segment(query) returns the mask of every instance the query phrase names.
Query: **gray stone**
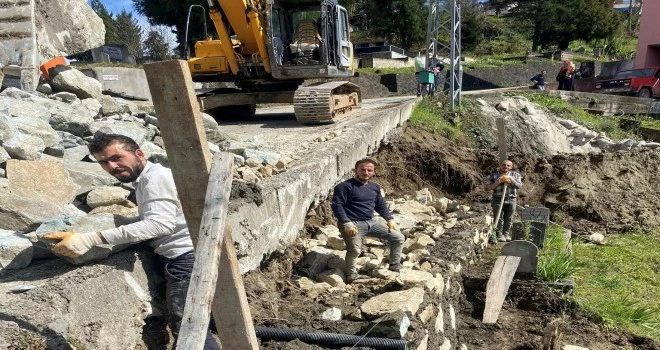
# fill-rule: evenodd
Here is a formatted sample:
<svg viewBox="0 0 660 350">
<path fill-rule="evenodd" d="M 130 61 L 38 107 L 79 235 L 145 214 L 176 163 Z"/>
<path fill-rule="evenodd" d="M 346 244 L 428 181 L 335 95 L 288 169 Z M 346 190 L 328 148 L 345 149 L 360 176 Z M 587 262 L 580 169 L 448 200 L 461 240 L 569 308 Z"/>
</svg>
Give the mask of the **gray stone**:
<svg viewBox="0 0 660 350">
<path fill-rule="evenodd" d="M 243 179 L 244 179 L 249 182 L 253 182 L 255 183 L 260 181 L 260 180 L 254 172 L 254 171 L 249 168 L 244 168 L 240 173 Z"/>
<path fill-rule="evenodd" d="M 510 103 L 508 100 L 504 100 L 497 104 L 495 107 L 498 111 L 508 111 L 510 108 Z"/>
<path fill-rule="evenodd" d="M 45 120 L 47 121 L 50 118 L 51 114 L 47 108 L 38 104 L 35 104 L 30 101 L 26 101 L 6 96 L 0 96 L 0 111 L 6 111 L 7 115 L 14 117 L 33 117 Z M 6 91 L 15 88 L 8 88 Z"/>
<path fill-rule="evenodd" d="M 430 304 L 426 306 L 426 307 L 418 316 L 418 317 L 423 324 L 424 324 L 428 323 L 430 319 L 434 316 L 434 305 Z"/>
<path fill-rule="evenodd" d="M 260 159 L 254 158 L 248 158 L 246 159 L 245 160 L 245 165 L 254 168 L 259 168 L 262 166 L 262 162 Z"/>
<path fill-rule="evenodd" d="M 97 132 L 118 134 L 126 136 L 131 138 L 139 145 L 147 141 L 152 141 L 155 135 L 155 131 L 144 127 L 141 123 L 129 121 L 112 121 L 109 120 L 105 121 L 95 121 L 90 126 L 90 131 L 93 135 Z"/>
<path fill-rule="evenodd" d="M 343 238 L 338 237 L 334 236 L 331 236 L 327 238 L 327 247 L 332 249 L 339 250 L 345 250 L 346 248 L 346 244 Z"/>
<path fill-rule="evenodd" d="M 366 301 L 360 306 L 360 309 L 364 315 L 370 318 L 375 318 L 382 317 L 397 311 L 408 312 L 412 314 L 416 314 L 424 298 L 424 290 L 421 288 L 414 288 L 402 291 L 389 292 L 381 294 Z"/>
<path fill-rule="evenodd" d="M 344 272 L 340 269 L 330 269 L 332 270 L 327 270 L 316 276 L 318 281 L 327 283 L 333 287 L 340 287 L 345 285 L 344 280 L 345 280 L 345 276 Z"/>
<path fill-rule="evenodd" d="M 116 99 L 110 96 L 104 95 L 100 99 L 101 108 L 100 111 L 103 116 L 111 116 L 119 114 L 128 113 L 129 111 L 128 107 L 121 106 L 117 103 Z"/>
<path fill-rule="evenodd" d="M 95 208 L 89 212 L 90 215 L 97 214 L 103 214 L 101 213 L 111 214 L 116 216 L 120 216 L 126 218 L 134 218 L 138 221 L 138 210 L 137 206 L 133 205 L 133 206 L 120 205 L 114 204 L 116 205 L 104 206 Z"/>
<path fill-rule="evenodd" d="M 263 163 L 270 165 L 274 165 L 275 166 L 280 159 L 282 155 L 275 153 L 270 152 L 266 152 L 250 149 L 244 149 L 243 154 L 242 154 L 246 159 L 251 158 L 255 158 L 259 159 Z"/>
<path fill-rule="evenodd" d="M 503 246 L 500 256 L 516 256 L 521 257 L 516 273 L 536 274 L 538 267 L 538 247 L 532 243 L 527 241 L 512 241 Z"/>
<path fill-rule="evenodd" d="M 656 142 L 647 142 L 641 147 L 645 148 L 652 149 L 660 149 L 660 143 Z"/>
<path fill-rule="evenodd" d="M 134 349 L 142 343 L 143 328 L 147 317 L 160 317 L 165 313 L 156 287 L 162 283 L 162 269 L 157 255 L 146 249 L 123 252 L 109 258 L 101 264 L 93 264 L 73 268 L 60 261 L 50 261 L 45 269 L 43 264 L 21 270 L 5 271 L 0 280 L 0 289 L 3 316 L 10 319 L 21 320 L 28 314 L 30 327 L 18 329 L 14 322 L 4 322 L 0 327 L 0 344 L 19 332 L 26 339 L 33 339 L 53 349 L 74 349 L 66 342 L 75 340 L 77 349 Z M 29 275 L 30 283 L 38 287 L 29 292 L 15 294 L 7 292 L 16 285 L 10 281 L 23 280 Z M 46 303 L 41 296 L 49 298 Z"/>
<path fill-rule="evenodd" d="M 203 125 L 204 129 L 208 131 L 211 130 L 211 131 L 217 129 L 218 125 L 217 121 L 211 116 L 209 114 L 205 113 L 201 113 Z"/>
<path fill-rule="evenodd" d="M 149 125 L 153 125 L 157 127 L 159 127 L 159 123 L 157 117 L 156 117 L 152 115 L 145 115 L 144 120 L 145 118 L 145 122 Z"/>
<path fill-rule="evenodd" d="M 140 146 L 148 160 L 152 162 L 161 164 L 164 166 L 168 167 L 169 163 L 166 151 L 152 142 L 148 141 L 144 141 Z"/>
<path fill-rule="evenodd" d="M 0 147 L 0 165 L 6 162 L 7 161 L 11 158 L 10 156 L 5 149 L 1 146 Z"/>
<path fill-rule="evenodd" d="M 55 88 L 63 91 L 67 91 L 73 93 L 81 99 L 90 98 L 101 99 L 102 95 L 102 85 L 98 80 L 89 77 L 76 69 L 71 69 L 62 71 L 54 77 L 51 77 L 50 83 Z"/>
<path fill-rule="evenodd" d="M 92 98 L 89 98 L 81 100 L 81 105 L 87 109 L 91 112 L 92 117 L 94 117 L 98 116 L 101 112 L 102 104 L 97 100 Z"/>
<path fill-rule="evenodd" d="M 586 237 L 587 240 L 591 242 L 599 245 L 603 245 L 605 242 L 605 236 L 601 233 L 595 232 L 597 233 L 593 233 Z"/>
<path fill-rule="evenodd" d="M 580 125 L 575 122 L 571 120 L 563 119 L 565 120 L 559 119 L 558 121 L 561 125 L 570 130 L 574 129 L 579 127 Z"/>
<path fill-rule="evenodd" d="M 18 269 L 26 267 L 31 263 L 33 252 L 32 244 L 28 237 L 20 232 L 0 229 L 0 271 L 3 269 Z"/>
<path fill-rule="evenodd" d="M 633 148 L 636 143 L 636 141 L 631 139 L 625 139 L 620 141 L 614 146 L 616 149 L 617 150 L 629 150 Z"/>
<path fill-rule="evenodd" d="M 334 321 L 338 321 L 342 319 L 342 310 L 335 307 L 332 308 L 328 309 L 322 313 L 321 318 L 325 320 Z"/>
<path fill-rule="evenodd" d="M 74 161 L 64 160 L 62 163 L 65 169 L 75 184 L 76 184 L 80 187 L 76 194 L 77 195 L 86 193 L 97 187 L 104 186 L 110 186 L 119 183 L 118 180 L 106 172 L 96 163 Z"/>
<path fill-rule="evenodd" d="M 236 154 L 233 154 L 234 160 L 234 164 L 240 167 L 244 166 L 245 165 L 245 161 L 244 157 L 241 156 Z"/>
<path fill-rule="evenodd" d="M 43 222 L 35 232 L 39 241 L 34 245 L 41 248 L 50 249 L 58 242 L 42 237 L 48 233 L 58 231 L 70 231 L 78 233 L 95 232 L 120 226 L 123 224 L 133 222 L 133 220 L 104 213 L 105 214 L 83 215 L 60 215 L 50 220 Z M 131 244 L 122 244 L 114 246 L 107 244 L 102 244 L 91 248 L 87 253 L 75 259 L 59 256 L 73 264 L 81 264 L 105 258 L 112 253 L 124 249 Z"/>
<path fill-rule="evenodd" d="M 416 287 L 423 287 L 428 290 L 431 291 L 439 287 L 438 283 L 431 273 L 423 271 L 417 270 L 407 269 L 403 269 L 399 274 L 398 278 L 403 284 L 409 288 Z"/>
<path fill-rule="evenodd" d="M 21 134 L 16 134 L 16 135 L 3 143 L 3 147 L 12 158 L 27 160 L 37 160 L 41 158 L 41 153 L 44 151 L 45 147 L 43 140 L 36 136 Z"/>
<path fill-rule="evenodd" d="M 308 297 L 314 298 L 330 289 L 331 287 L 330 285 L 324 282 L 316 283 L 312 280 L 305 277 L 296 280 L 298 287 L 307 293 Z"/>
<path fill-rule="evenodd" d="M 44 84 L 39 85 L 36 90 L 37 91 L 46 94 L 50 94 L 54 91 L 52 91 L 52 87 L 48 83 L 44 83 Z"/>
<path fill-rule="evenodd" d="M 89 156 L 89 150 L 87 146 L 77 146 L 75 147 L 67 148 L 63 150 L 63 156 L 62 158 L 73 161 L 81 161 L 85 159 L 85 158 Z"/>
<path fill-rule="evenodd" d="M 0 229 L 27 232 L 34 230 L 42 221 L 60 214 L 63 207 L 54 203 L 38 199 L 25 197 L 17 195 L 5 187 L 0 187 L 0 216 Z"/>
<path fill-rule="evenodd" d="M 65 170 L 62 164 L 58 162 L 46 161 L 24 161 L 11 159 L 7 163 L 6 169 L 10 188 L 13 193 L 21 197 L 35 199 L 50 202 L 59 205 L 64 205 L 72 202 L 79 188 Z"/>
<path fill-rule="evenodd" d="M 410 320 L 404 311 L 399 310 L 370 322 L 362 328 L 362 333 L 366 333 L 367 330 L 371 336 L 388 338 L 393 339 L 403 339 L 407 333 L 408 329 L 410 326 Z"/>
<path fill-rule="evenodd" d="M 450 322 L 451 329 L 455 331 L 456 329 L 456 318 L 455 311 L 453 305 L 450 304 L 449 306 Z"/>
<path fill-rule="evenodd" d="M 72 103 L 76 101 L 78 101 L 78 97 L 73 93 L 64 91 L 62 92 L 58 92 L 48 97 L 62 102 L 68 103 Z"/>
<path fill-rule="evenodd" d="M 60 145 L 56 145 L 58 146 L 50 147 L 46 147 L 43 152 L 46 155 L 51 156 L 57 158 L 63 158 L 64 156 L 64 148 Z"/>
<path fill-rule="evenodd" d="M 59 136 L 55 130 L 44 120 L 36 117 L 15 117 L 10 120 L 16 130 L 22 133 L 38 137 L 43 140 L 45 147 L 51 147 L 57 145 L 61 141 Z"/>
<path fill-rule="evenodd" d="M 573 345 L 565 345 L 560 349 L 565 350 L 589 350 L 589 348 L 582 347 Z"/>
<path fill-rule="evenodd" d="M 57 131 L 61 141 L 60 142 L 64 149 L 65 148 L 71 148 L 79 146 L 84 146 L 85 144 L 84 140 L 81 138 L 77 136 L 67 132 L 63 131 Z"/>
<path fill-rule="evenodd" d="M 86 199 L 86 203 L 89 207 L 93 209 L 98 207 L 114 205 L 119 205 L 128 206 L 127 203 L 129 203 L 128 198 L 131 192 L 121 187 L 113 186 L 103 186 L 105 187 L 100 187 L 93 190 L 88 193 Z"/>
<path fill-rule="evenodd" d="M 314 238 L 324 241 L 327 241 L 329 237 L 332 237 L 341 238 L 341 234 L 339 230 L 336 226 L 332 225 L 328 225 L 324 226 L 318 227 L 317 226 Z"/>
<path fill-rule="evenodd" d="M 443 311 L 442 306 L 440 303 L 438 306 L 438 314 L 436 318 L 434 326 L 434 330 L 436 334 L 440 333 L 444 333 L 444 315 Z"/>
<path fill-rule="evenodd" d="M 408 253 L 414 250 L 423 249 L 429 246 L 434 246 L 435 242 L 432 238 L 424 234 L 411 238 L 405 241 L 403 248 L 403 253 Z"/>
</svg>

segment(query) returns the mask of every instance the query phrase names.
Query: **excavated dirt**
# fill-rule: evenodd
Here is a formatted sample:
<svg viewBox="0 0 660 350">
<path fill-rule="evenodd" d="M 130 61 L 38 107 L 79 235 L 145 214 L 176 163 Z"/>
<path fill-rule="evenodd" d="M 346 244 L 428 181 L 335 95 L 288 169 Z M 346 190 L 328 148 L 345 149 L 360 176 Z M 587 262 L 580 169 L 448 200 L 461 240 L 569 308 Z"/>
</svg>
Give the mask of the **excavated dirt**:
<svg viewBox="0 0 660 350">
<path fill-rule="evenodd" d="M 521 205 L 548 205 L 553 212 L 553 220 L 575 230 L 625 231 L 640 228 L 649 230 L 660 226 L 660 208 L 655 207 L 660 196 L 658 168 L 660 157 L 657 153 L 629 153 L 558 156 L 541 159 L 512 155 L 513 159 L 523 176 L 524 185 L 520 200 Z M 490 248 L 482 260 L 464 270 L 463 283 L 465 292 L 457 327 L 459 340 L 471 349 L 490 350 L 513 349 L 540 349 L 544 329 L 550 321 L 561 317 L 562 343 L 580 345 L 599 350 L 630 349 L 650 350 L 660 348 L 657 342 L 602 328 L 597 320 L 589 317 L 575 305 L 563 299 L 560 291 L 533 281 L 513 282 L 497 325 L 481 324 L 487 279 L 498 251 Z M 455 146 L 450 141 L 417 128 L 408 127 L 400 140 L 382 148 L 375 158 L 381 163 L 376 180 L 390 196 L 402 195 L 427 187 L 434 194 L 456 198 L 482 212 L 488 210 L 488 194 L 480 188 L 483 177 L 497 166 L 497 155 L 490 152 L 469 150 Z M 291 247 L 284 255 L 270 257 L 260 270 L 247 273 L 244 280 L 255 325 L 262 326 L 360 335 L 359 322 L 322 320 L 318 315 L 331 306 L 339 308 L 347 315 L 354 310 L 349 305 L 356 305 L 372 295 L 357 293 L 348 300 L 328 295 L 310 298 L 294 284 L 293 278 L 303 274 L 295 268 L 302 256 L 302 247 Z M 315 227 L 335 223 L 327 200 L 309 214 L 306 224 L 306 234 L 311 234 Z M 262 349 L 321 349 L 317 346 L 294 341 L 262 343 Z M 450 238 L 438 243 L 432 255 L 441 259 L 457 255 Z"/>
</svg>

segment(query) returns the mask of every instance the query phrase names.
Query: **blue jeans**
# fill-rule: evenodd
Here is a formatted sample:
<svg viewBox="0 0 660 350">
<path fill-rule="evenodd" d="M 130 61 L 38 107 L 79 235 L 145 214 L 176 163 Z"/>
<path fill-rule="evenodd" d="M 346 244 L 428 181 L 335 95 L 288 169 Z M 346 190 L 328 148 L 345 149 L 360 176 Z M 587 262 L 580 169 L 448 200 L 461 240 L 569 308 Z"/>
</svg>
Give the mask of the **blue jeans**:
<svg viewBox="0 0 660 350">
<path fill-rule="evenodd" d="M 186 298 L 194 263 L 194 252 L 189 252 L 172 259 L 163 258 L 165 262 L 164 269 L 164 273 L 166 280 L 166 300 L 168 312 L 168 321 L 176 342 L 178 337 L 183 315 Z M 221 348 L 212 337 L 210 331 L 207 331 L 204 350 L 220 350 Z"/>
<path fill-rule="evenodd" d="M 385 225 L 373 219 L 366 221 L 354 221 L 358 229 L 358 233 L 353 237 L 346 236 L 343 231 L 343 225 L 339 225 L 342 236 L 346 244 L 347 253 L 345 258 L 346 268 L 346 276 L 357 273 L 356 264 L 356 260 L 361 252 L 362 242 L 363 236 L 368 236 L 377 238 L 387 240 L 390 246 L 390 255 L 389 260 L 390 266 L 396 266 L 400 265 L 402 250 L 405 239 L 404 235 L 397 231 L 389 232 L 388 227 Z"/>
</svg>

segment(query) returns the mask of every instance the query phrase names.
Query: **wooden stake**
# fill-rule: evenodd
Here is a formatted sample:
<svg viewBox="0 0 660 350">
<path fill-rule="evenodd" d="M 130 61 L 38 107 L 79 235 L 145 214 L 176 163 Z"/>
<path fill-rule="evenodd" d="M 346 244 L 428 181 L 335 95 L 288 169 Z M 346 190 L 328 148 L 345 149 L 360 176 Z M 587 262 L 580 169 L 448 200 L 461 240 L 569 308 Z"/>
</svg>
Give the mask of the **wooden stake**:
<svg viewBox="0 0 660 350">
<path fill-rule="evenodd" d="M 195 94 L 189 69 L 185 61 L 174 60 L 148 64 L 144 67 L 165 146 L 184 214 L 193 242 L 197 249 L 198 234 L 200 230 L 211 165 L 211 158 L 206 138 L 198 103 Z M 246 297 L 242 288 L 229 288 L 228 290 L 215 294 L 212 311 L 221 335 L 221 341 L 225 349 L 258 350 L 258 345 Z M 230 235 L 225 232 L 221 252 L 223 262 L 218 271 L 218 281 L 233 280 L 242 285 L 242 278 L 237 268 L 233 267 L 225 261 L 238 265 Z M 241 315 L 240 320 L 244 323 L 237 325 L 237 319 L 225 319 L 221 317 L 228 314 Z M 195 317 L 209 317 L 206 315 L 195 315 Z M 233 308 L 230 312 L 224 308 Z M 236 337 L 227 337 L 229 333 Z"/>
<path fill-rule="evenodd" d="M 212 302 L 216 293 L 220 296 L 233 294 L 230 290 L 216 291 L 216 285 L 224 236 L 228 234 L 230 230 L 226 223 L 232 180 L 233 155 L 219 152 L 215 157 L 208 182 L 206 197 L 201 229 L 195 253 L 195 259 L 178 340 L 176 345 L 176 349 L 203 350 L 208 328 Z M 233 244 L 230 240 L 228 244 L 233 250 Z M 222 264 L 225 269 L 231 264 Z M 238 292 L 244 294 L 243 290 Z"/>
<path fill-rule="evenodd" d="M 505 133 L 505 122 L 504 118 L 498 117 L 496 120 L 497 129 L 498 143 L 499 154 L 499 158 L 500 163 L 506 160 L 507 158 L 506 140 Z"/>
</svg>

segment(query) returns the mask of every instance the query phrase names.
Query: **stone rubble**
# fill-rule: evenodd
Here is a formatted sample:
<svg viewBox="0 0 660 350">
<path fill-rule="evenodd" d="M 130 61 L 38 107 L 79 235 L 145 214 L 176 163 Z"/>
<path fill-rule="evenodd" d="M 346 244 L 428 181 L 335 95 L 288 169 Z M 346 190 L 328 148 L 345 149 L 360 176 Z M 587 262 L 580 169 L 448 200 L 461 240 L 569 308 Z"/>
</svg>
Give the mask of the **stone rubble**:
<svg viewBox="0 0 660 350">
<path fill-rule="evenodd" d="M 168 166 L 167 154 L 160 134 L 158 119 L 150 101 L 133 101 L 101 94 L 99 82 L 73 68 L 59 72 L 49 84 L 42 84 L 36 92 L 32 93 L 10 87 L 0 92 L 0 230 L 11 231 L 11 235 L 0 235 L 0 252 L 3 260 L 0 269 L 22 268 L 28 265 L 31 254 L 17 254 L 24 250 L 24 241 L 15 239 L 15 233 L 27 236 L 44 233 L 49 230 L 84 230 L 79 225 L 81 221 L 89 220 L 93 225 L 84 227 L 109 228 L 118 226 L 128 218 L 137 216 L 137 209 L 129 199 L 132 189 L 119 187 L 119 182 L 95 163 L 88 151 L 87 144 L 96 132 L 116 133 L 132 137 L 145 152 L 150 161 Z M 301 157 L 292 153 L 282 154 L 260 150 L 259 134 L 249 142 L 236 140 L 218 128 L 218 124 L 209 114 L 201 113 L 211 152 L 228 151 L 234 154 L 233 178 L 236 183 L 257 183 L 288 170 Z M 81 263 L 102 258 L 122 247 L 105 247 L 71 262 Z M 49 255 L 46 250 L 52 243 L 37 239 L 35 256 Z M 15 256 L 17 260 L 13 264 L 7 257 Z"/>
</svg>

